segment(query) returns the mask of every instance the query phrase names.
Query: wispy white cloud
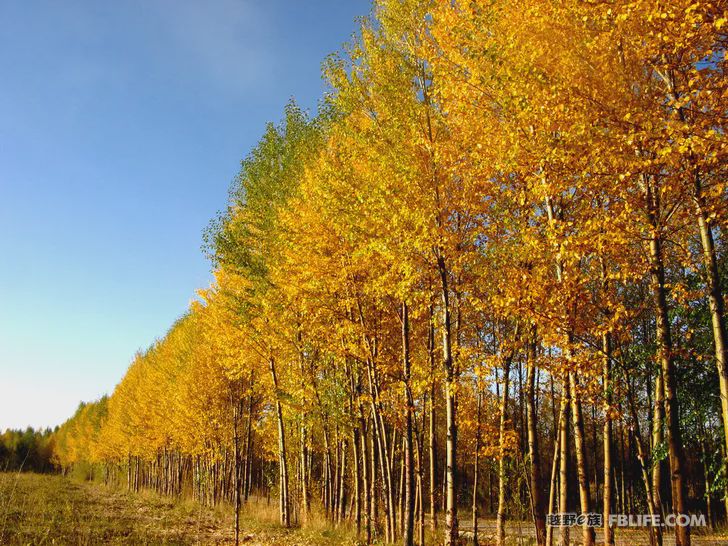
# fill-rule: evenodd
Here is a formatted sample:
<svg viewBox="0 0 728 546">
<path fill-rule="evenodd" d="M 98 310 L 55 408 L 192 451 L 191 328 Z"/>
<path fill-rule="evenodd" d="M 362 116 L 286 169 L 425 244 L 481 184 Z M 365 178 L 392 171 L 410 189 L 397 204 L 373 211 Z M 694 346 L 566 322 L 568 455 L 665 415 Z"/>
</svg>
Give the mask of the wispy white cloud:
<svg viewBox="0 0 728 546">
<path fill-rule="evenodd" d="M 178 68 L 188 69 L 191 76 L 210 78 L 218 85 L 232 86 L 234 91 L 244 91 L 270 83 L 274 70 L 274 56 L 271 51 L 271 26 L 266 14 L 255 2 L 244 0 L 185 1 L 160 0 L 144 4 L 148 9 L 152 9 L 158 26 L 159 37 L 166 47 L 170 62 L 178 64 Z"/>
</svg>

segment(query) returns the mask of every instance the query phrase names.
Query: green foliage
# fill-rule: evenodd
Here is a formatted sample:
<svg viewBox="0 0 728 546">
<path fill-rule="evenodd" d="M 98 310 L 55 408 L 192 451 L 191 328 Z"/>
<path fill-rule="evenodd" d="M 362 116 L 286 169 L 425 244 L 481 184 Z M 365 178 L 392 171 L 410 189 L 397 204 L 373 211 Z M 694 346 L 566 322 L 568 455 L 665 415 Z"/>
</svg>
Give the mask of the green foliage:
<svg viewBox="0 0 728 546">
<path fill-rule="evenodd" d="M 53 460 L 55 441 L 53 433 L 50 429 L 38 430 L 29 427 L 24 430 L 15 430 L 9 429 L 0 435 L 0 470 L 9 471 L 19 471 L 50 472 L 54 470 Z"/>
<path fill-rule="evenodd" d="M 242 162 L 240 170 L 230 189 L 230 204 L 226 213 L 210 225 L 205 236 L 209 254 L 216 264 L 230 266 L 239 270 L 251 279 L 262 279 L 267 276 L 266 249 L 275 230 L 278 209 L 294 194 L 305 165 L 305 161 L 321 142 L 320 123 L 312 119 L 292 100 L 285 108 L 283 121 L 278 125 L 269 122 L 260 141 Z"/>
</svg>

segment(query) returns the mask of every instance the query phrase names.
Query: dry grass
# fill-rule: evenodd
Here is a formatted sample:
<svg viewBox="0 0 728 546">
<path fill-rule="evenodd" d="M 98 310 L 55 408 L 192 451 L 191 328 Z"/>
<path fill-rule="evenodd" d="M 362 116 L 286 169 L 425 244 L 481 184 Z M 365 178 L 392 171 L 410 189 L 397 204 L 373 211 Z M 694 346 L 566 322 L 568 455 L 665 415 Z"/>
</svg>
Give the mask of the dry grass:
<svg viewBox="0 0 728 546">
<path fill-rule="evenodd" d="M 536 546 L 536 542 L 533 525 L 528 521 L 508 520 L 506 527 L 506 546 Z M 724 528 L 712 530 L 705 528 L 694 528 L 692 532 L 692 546 L 728 546 L 728 531 Z M 617 528 L 615 532 L 615 546 L 646 546 L 650 544 L 648 528 Z M 479 520 L 479 545 L 484 546 L 492 546 L 496 544 L 496 521 L 490 517 Z M 570 544 L 575 546 L 582 544 L 582 527 L 571 527 L 570 532 Z M 663 546 L 675 546 L 675 538 L 672 531 L 665 529 L 663 539 Z M 466 536 L 471 539 L 466 544 L 472 544 L 472 527 L 469 522 L 463 522 L 461 528 Z M 596 545 L 600 546 L 604 544 L 602 529 L 598 528 L 596 532 Z M 558 542 L 559 531 L 554 532 L 554 545 Z"/>
<path fill-rule="evenodd" d="M 270 504 L 264 499 L 259 500 L 251 499 L 241 512 L 241 543 L 253 546 L 275 544 L 280 545 L 313 546 L 317 545 L 330 546 L 353 546 L 357 544 L 355 534 L 346 526 L 335 528 L 323 517 L 318 514 L 312 514 L 304 525 L 293 527 L 289 529 L 282 528 L 279 523 L 278 505 L 275 499 L 271 500 Z"/>
<path fill-rule="evenodd" d="M 171 499 L 149 492 L 134 494 L 90 482 L 50 475 L 0 473 L 0 545 L 29 545 L 62 544 L 67 545 L 130 544 L 233 544 L 233 510 L 227 504 L 216 508 L 203 507 L 192 500 Z M 250 546 L 278 545 L 283 546 L 353 546 L 357 544 L 354 534 L 348 527 L 333 528 L 325 518 L 314 514 L 304 526 L 285 529 L 279 526 L 276 499 L 250 501 L 241 512 L 241 543 Z M 524 546 L 535 543 L 529 522 L 510 521 L 508 527 L 509 545 Z M 695 529 L 693 543 L 700 546 L 728 544 L 726 530 L 712 531 Z M 646 530 L 620 529 L 617 534 L 617 545 L 632 546 L 649 544 Z M 495 544 L 495 525 L 493 519 L 481 520 L 480 545 Z M 441 544 L 442 530 L 433 536 L 427 529 L 427 544 Z M 581 533 L 576 528 L 572 532 L 572 542 L 577 544 Z M 674 538 L 669 534 L 665 539 L 665 545 L 674 544 Z M 465 530 L 470 526 L 463 520 Z"/>
<path fill-rule="evenodd" d="M 135 494 L 113 489 L 91 482 L 83 482 L 64 477 L 48 475 L 0 473 L 0 545 L 24 545 L 67 544 L 72 545 L 127 544 L 233 544 L 233 514 L 229 506 L 206 508 L 193 501 L 174 500 L 148 492 Z M 250 503 L 241 514 L 241 537 L 244 545 L 338 545 L 355 544 L 353 539 L 345 530 L 332 530 L 322 521 L 315 520 L 305 528 L 283 529 L 278 526 L 276 505 L 264 502 Z"/>
<path fill-rule="evenodd" d="M 201 508 L 191 503 L 183 502 L 177 503 L 149 493 L 135 495 L 91 483 L 79 482 L 59 476 L 28 474 L 0 474 L 0 543 L 5 544 L 186 544 L 195 543 L 208 544 L 224 542 L 227 515 L 219 511 Z"/>
</svg>

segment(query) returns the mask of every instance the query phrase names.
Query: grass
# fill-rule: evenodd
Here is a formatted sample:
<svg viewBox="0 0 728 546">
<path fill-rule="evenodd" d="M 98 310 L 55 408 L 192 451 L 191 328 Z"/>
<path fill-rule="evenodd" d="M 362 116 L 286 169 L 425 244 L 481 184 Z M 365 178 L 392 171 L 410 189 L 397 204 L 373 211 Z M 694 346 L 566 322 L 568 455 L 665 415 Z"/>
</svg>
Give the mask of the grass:
<svg viewBox="0 0 728 546">
<path fill-rule="evenodd" d="M 130 493 L 85 480 L 55 475 L 0 473 L 0 545 L 17 545 L 180 544 L 233 544 L 233 512 L 230 506 L 204 507 L 191 500 L 167 498 L 151 492 Z M 277 545 L 284 546 L 353 546 L 357 544 L 354 534 L 346 527 L 333 528 L 325 518 L 314 514 L 305 526 L 286 529 L 279 526 L 277 502 L 262 500 L 247 503 L 241 512 L 241 544 L 249 546 Z M 527 546 L 534 543 L 530 523 L 511 521 L 509 525 L 509 545 Z M 694 529 L 693 544 L 701 546 L 728 544 L 727 530 L 714 531 Z M 648 544 L 647 532 L 642 529 L 620 529 L 617 533 L 617 545 L 631 546 Z M 495 521 L 485 518 L 480 525 L 481 545 L 494 545 Z M 427 544 L 441 544 L 442 528 L 434 537 L 427 529 Z M 665 546 L 674 545 L 674 537 L 668 533 L 665 538 Z M 580 540 L 580 530 L 572 529 L 573 542 Z M 464 518 L 463 527 L 468 527 Z"/>
<path fill-rule="evenodd" d="M 56 475 L 0 473 L 0 545 L 28 545 L 64 544 L 72 545 L 128 544 L 233 544 L 233 515 L 229 505 L 209 509 L 189 500 L 174 500 L 149 492 L 133 494 L 92 482 L 86 482 Z M 355 541 L 347 531 L 329 529 L 324 522 L 315 520 L 304 528 L 282 529 L 277 522 L 277 506 L 252 502 L 241 513 L 241 542 L 251 546 L 275 544 L 282 545 L 354 545 Z"/>
</svg>

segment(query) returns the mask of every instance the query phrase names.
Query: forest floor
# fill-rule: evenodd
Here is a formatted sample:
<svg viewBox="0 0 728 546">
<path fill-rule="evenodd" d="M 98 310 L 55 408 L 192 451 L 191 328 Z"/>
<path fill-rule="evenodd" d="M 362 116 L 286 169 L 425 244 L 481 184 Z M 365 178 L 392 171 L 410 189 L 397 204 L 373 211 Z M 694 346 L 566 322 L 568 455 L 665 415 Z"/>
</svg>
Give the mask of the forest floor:
<svg viewBox="0 0 728 546">
<path fill-rule="evenodd" d="M 37 545 L 52 544 L 77 545 L 120 544 L 233 544 L 232 511 L 229 506 L 214 508 L 203 507 L 191 500 L 174 500 L 150 492 L 132 493 L 98 484 L 55 475 L 0 473 L 0 545 Z M 354 537 L 347 529 L 329 529 L 324 521 L 317 521 L 304 528 L 283 529 L 278 525 L 276 502 L 249 503 L 241 514 L 241 543 L 250 546 L 276 545 L 285 546 L 343 546 L 356 544 Z M 510 538 L 508 544 L 528 545 L 533 543 L 533 529 L 528 523 L 511 521 L 508 525 L 508 534 Z M 728 545 L 728 534 L 695 530 L 692 543 L 700 546 L 715 545 Z M 618 530 L 617 541 L 618 546 L 636 546 L 649 543 L 646 532 L 639 530 Z M 481 545 L 494 544 L 495 522 L 489 518 L 479 522 Z M 579 529 L 571 529 L 572 539 L 576 545 L 581 533 Z M 666 536 L 665 546 L 675 543 L 671 536 Z M 464 536 L 470 526 L 463 523 Z"/>
<path fill-rule="evenodd" d="M 68 545 L 217 544 L 233 544 L 233 516 L 230 507 L 207 508 L 191 500 L 174 500 L 149 492 L 131 493 L 92 482 L 85 482 L 57 475 L 0 473 L 0 545 L 35 545 L 58 544 Z M 281 529 L 276 520 L 277 505 L 270 507 L 264 501 L 258 506 L 249 505 L 251 509 L 241 514 L 241 543 L 247 546 L 270 545 L 319 545 L 342 546 L 355 543 L 346 532 L 329 530 L 322 526 L 314 525 L 305 529 Z"/>
</svg>

